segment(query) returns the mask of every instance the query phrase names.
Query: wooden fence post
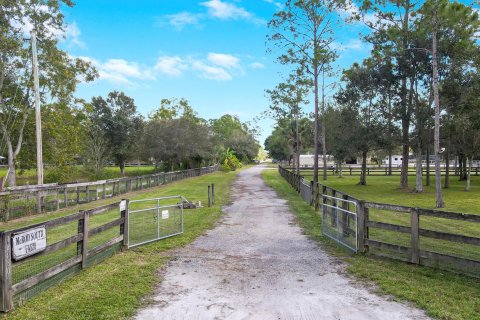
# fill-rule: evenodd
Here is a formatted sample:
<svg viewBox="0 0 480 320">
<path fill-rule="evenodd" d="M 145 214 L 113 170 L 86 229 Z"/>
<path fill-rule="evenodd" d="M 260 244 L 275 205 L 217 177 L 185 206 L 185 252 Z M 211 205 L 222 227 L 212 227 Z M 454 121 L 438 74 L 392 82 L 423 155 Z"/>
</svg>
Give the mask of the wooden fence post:
<svg viewBox="0 0 480 320">
<path fill-rule="evenodd" d="M 88 211 L 84 211 L 83 226 L 83 230 L 82 249 L 82 269 L 86 268 L 87 267 L 88 253 L 88 231 L 89 213 Z"/>
<path fill-rule="evenodd" d="M 215 192 L 214 185 L 213 182 L 211 186 L 212 190 L 211 188 L 212 194 L 212 205 L 215 205 Z"/>
<path fill-rule="evenodd" d="M 104 182 L 102 186 L 102 193 L 103 191 L 102 199 L 106 199 L 106 182 Z"/>
<path fill-rule="evenodd" d="M 120 209 L 120 214 L 124 219 L 124 223 L 120 225 L 120 234 L 123 234 L 123 248 L 121 249 L 125 250 L 128 249 L 129 228 L 129 199 L 123 199 L 121 200 Z"/>
<path fill-rule="evenodd" d="M 69 207 L 68 206 L 68 190 L 66 186 L 64 189 L 64 198 L 65 208 Z"/>
<path fill-rule="evenodd" d="M 418 264 L 419 264 L 420 260 L 419 236 L 419 220 L 418 209 L 412 207 L 411 212 L 411 246 L 412 248 L 411 263 Z"/>
<path fill-rule="evenodd" d="M 6 312 L 14 308 L 12 289 L 12 276 L 11 272 L 12 268 L 11 263 L 11 236 L 9 232 L 1 232 L 0 235 L 0 299 L 1 307 L 0 311 Z"/>
<path fill-rule="evenodd" d="M 331 223 L 332 227 L 336 227 L 337 225 L 337 213 L 336 208 L 331 208 Z M 331 203 L 332 207 L 336 207 L 337 205 L 337 200 L 332 198 L 335 198 L 336 196 L 336 190 L 332 189 L 332 196 Z"/>
<path fill-rule="evenodd" d="M 209 184 L 208 187 L 208 207 L 212 206 L 211 205 L 211 192 L 210 194 L 211 190 L 211 186 Z"/>
<path fill-rule="evenodd" d="M 314 190 L 314 186 L 313 181 L 310 181 L 310 186 L 311 194 L 310 201 L 309 205 L 312 206 L 314 203 L 314 194 L 315 194 Z"/>
<path fill-rule="evenodd" d="M 366 251 L 365 245 L 366 231 L 366 225 L 368 221 L 368 217 L 366 217 L 366 214 L 365 201 L 361 200 L 360 199 L 357 203 L 357 246 L 358 252 L 363 253 L 367 252 Z"/>
</svg>

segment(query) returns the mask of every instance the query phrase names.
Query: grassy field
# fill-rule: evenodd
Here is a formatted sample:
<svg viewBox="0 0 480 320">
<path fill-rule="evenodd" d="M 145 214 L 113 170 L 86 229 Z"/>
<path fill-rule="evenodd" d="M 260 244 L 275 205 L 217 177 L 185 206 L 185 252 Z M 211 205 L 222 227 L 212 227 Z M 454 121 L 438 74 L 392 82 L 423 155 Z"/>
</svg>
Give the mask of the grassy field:
<svg viewBox="0 0 480 320">
<path fill-rule="evenodd" d="M 20 185 L 32 184 L 36 184 L 36 169 L 31 169 L 29 170 L 17 170 L 17 184 Z M 125 176 L 136 176 L 152 174 L 156 171 L 154 166 L 140 166 L 136 167 L 134 166 L 132 167 L 125 167 Z M 89 181 L 89 174 L 85 170 L 83 166 L 74 166 L 71 173 L 69 173 L 69 182 L 79 181 L 82 182 Z M 118 166 L 113 166 L 111 167 L 105 167 L 102 179 L 110 179 L 122 177 L 120 170 Z M 5 168 L 0 168 L 0 178 L 6 176 L 7 169 Z M 45 170 L 45 175 L 48 176 L 48 169 Z"/>
<path fill-rule="evenodd" d="M 200 177 L 179 181 L 157 188 L 124 195 L 130 199 L 143 199 L 166 196 L 182 195 L 191 201 L 202 201 L 203 205 L 207 203 L 207 186 L 214 182 L 216 193 L 216 205 L 210 208 L 202 208 L 194 210 L 185 210 L 185 234 L 177 236 L 122 252 L 93 267 L 86 269 L 79 274 L 46 291 L 29 301 L 25 305 L 3 316 L 8 319 L 123 319 L 132 316 L 137 308 L 148 303 L 148 296 L 154 289 L 158 281 L 157 272 L 172 256 L 169 250 L 186 245 L 213 226 L 221 214 L 221 206 L 227 204 L 229 200 L 230 186 L 236 176 L 235 172 L 229 173 L 218 172 Z M 34 216 L 7 223 L 0 224 L 0 229 L 12 229 L 64 215 L 75 210 L 69 207 L 69 210 L 42 216 Z M 100 201 L 79 207 L 74 209 L 95 207 L 120 200 L 120 197 L 104 201 Z"/>
<path fill-rule="evenodd" d="M 340 249 L 328 239 L 322 236 L 320 231 L 321 219 L 320 214 L 304 202 L 283 178 L 274 170 L 264 170 L 263 176 L 268 185 L 274 188 L 280 197 L 287 200 L 305 234 L 318 242 L 332 254 L 347 262 L 349 271 L 358 279 L 375 284 L 375 289 L 378 293 L 393 295 L 394 299 L 410 301 L 419 307 L 426 310 L 429 315 L 435 318 L 447 320 L 458 320 L 463 319 L 470 320 L 479 319 L 480 309 L 480 280 L 426 267 L 422 267 L 392 260 L 350 255 Z M 329 178 L 327 185 L 367 200 L 406 204 L 402 197 L 409 194 L 398 190 L 398 178 L 385 181 L 368 178 L 369 186 L 364 187 L 356 185 L 358 177 L 338 179 Z M 430 190 L 424 195 L 418 195 L 420 199 L 413 197 L 409 202 L 427 205 L 434 197 L 434 193 Z M 474 205 L 463 204 L 462 200 L 458 199 L 458 206 L 478 213 L 479 209 L 474 210 Z M 455 196 L 448 196 L 449 209 L 455 209 Z M 458 189 L 452 188 L 453 192 L 462 193 L 460 183 Z M 463 195 L 463 199 L 473 197 L 475 193 L 469 195 Z"/>
</svg>

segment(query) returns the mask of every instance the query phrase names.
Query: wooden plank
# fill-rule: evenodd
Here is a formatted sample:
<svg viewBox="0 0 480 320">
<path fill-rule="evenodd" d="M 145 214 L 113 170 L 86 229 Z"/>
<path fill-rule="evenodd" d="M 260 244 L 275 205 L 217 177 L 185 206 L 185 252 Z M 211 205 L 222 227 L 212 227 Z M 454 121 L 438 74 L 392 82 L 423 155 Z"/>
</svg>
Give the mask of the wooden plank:
<svg viewBox="0 0 480 320">
<path fill-rule="evenodd" d="M 412 250 L 411 253 L 411 262 L 415 264 L 419 264 L 420 260 L 420 256 L 419 233 L 419 217 L 418 212 L 416 209 L 412 209 L 411 214 L 411 246 Z"/>
<path fill-rule="evenodd" d="M 419 232 L 421 236 L 432 238 L 439 239 L 456 242 L 470 244 L 480 246 L 480 238 L 473 237 L 455 234 L 453 234 L 441 232 L 430 230 L 424 229 L 420 229 Z"/>
<path fill-rule="evenodd" d="M 357 241 L 357 248 L 358 252 L 363 253 L 365 253 L 366 249 L 366 237 L 366 231 L 368 219 L 368 216 L 366 220 L 365 212 L 366 208 L 365 209 L 365 204 L 362 200 L 357 203 L 357 228 L 358 232 Z"/>
<path fill-rule="evenodd" d="M 125 219 L 124 220 L 124 222 L 120 227 L 120 233 L 124 236 L 124 240 L 123 243 L 124 249 L 128 248 L 129 240 L 129 199 L 124 199 L 122 200 L 126 202 L 125 206 L 125 210 L 122 210 L 120 214 L 121 214 L 121 218 Z"/>
<path fill-rule="evenodd" d="M 75 221 L 79 220 L 83 218 L 83 214 L 82 212 L 78 212 L 73 214 L 43 222 L 12 230 L 10 230 L 11 233 L 15 233 L 34 228 L 41 226 L 45 226 L 48 228 L 52 228 L 57 226 L 62 225 Z"/>
<path fill-rule="evenodd" d="M 82 255 L 78 255 L 67 260 L 62 263 L 51 268 L 34 276 L 20 282 L 12 286 L 12 294 L 14 295 L 23 291 L 29 288 L 66 270 L 82 261 Z"/>
<path fill-rule="evenodd" d="M 83 239 L 83 233 L 80 233 L 75 235 L 47 246 L 44 251 L 38 253 L 34 255 L 21 260 L 17 262 L 13 262 L 13 265 L 21 264 L 47 254 L 52 252 L 60 250 L 70 245 L 79 241 Z"/>
<path fill-rule="evenodd" d="M 110 204 L 95 208 L 88 210 L 87 210 L 91 216 L 100 214 L 106 212 L 116 209 L 120 208 L 119 207 L 120 202 L 117 202 Z"/>
<path fill-rule="evenodd" d="M 458 267 L 462 269 L 467 268 L 473 270 L 480 270 L 480 261 L 463 258 L 439 253 L 421 250 L 420 255 L 422 259 L 428 259 L 440 264 L 450 264 Z"/>
<path fill-rule="evenodd" d="M 365 241 L 368 246 L 382 249 L 386 249 L 395 251 L 404 254 L 408 254 L 411 250 L 410 248 L 402 246 L 384 242 L 379 241 L 370 239 L 366 239 Z"/>
<path fill-rule="evenodd" d="M 124 235 L 120 235 L 116 237 L 101 245 L 94 248 L 88 252 L 88 258 L 90 258 L 95 255 L 105 250 L 118 243 L 123 242 L 124 238 Z"/>
<path fill-rule="evenodd" d="M 396 232 L 407 233 L 411 234 L 411 229 L 412 228 L 403 226 L 392 224 L 379 222 L 373 221 L 368 221 L 367 223 L 367 227 L 372 228 L 377 228 Z"/>
<path fill-rule="evenodd" d="M 410 207 L 402 206 L 398 205 L 394 205 L 382 203 L 369 202 L 365 202 L 366 209 L 367 208 L 371 208 L 376 209 L 393 211 L 400 212 L 410 213 L 412 208 Z"/>
<path fill-rule="evenodd" d="M 480 222 L 480 215 L 472 214 L 460 213 L 443 211 L 424 209 L 417 209 L 419 210 L 419 214 L 425 216 L 430 216 L 440 218 L 459 220 L 465 221 L 476 222 Z"/>
<path fill-rule="evenodd" d="M 107 230 L 116 226 L 123 224 L 125 220 L 123 217 L 114 220 L 100 226 L 93 228 L 89 231 L 89 234 L 92 236 L 99 233 Z"/>
</svg>

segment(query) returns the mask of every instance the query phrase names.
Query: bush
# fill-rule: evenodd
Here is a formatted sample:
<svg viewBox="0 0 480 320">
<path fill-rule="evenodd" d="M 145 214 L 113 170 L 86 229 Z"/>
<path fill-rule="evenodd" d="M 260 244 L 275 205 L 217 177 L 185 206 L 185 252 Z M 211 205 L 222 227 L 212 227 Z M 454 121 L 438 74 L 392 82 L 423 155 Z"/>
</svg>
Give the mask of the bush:
<svg viewBox="0 0 480 320">
<path fill-rule="evenodd" d="M 230 154 L 226 156 L 221 166 L 222 171 L 234 171 L 237 169 L 242 167 L 242 164 L 234 154 Z"/>
</svg>

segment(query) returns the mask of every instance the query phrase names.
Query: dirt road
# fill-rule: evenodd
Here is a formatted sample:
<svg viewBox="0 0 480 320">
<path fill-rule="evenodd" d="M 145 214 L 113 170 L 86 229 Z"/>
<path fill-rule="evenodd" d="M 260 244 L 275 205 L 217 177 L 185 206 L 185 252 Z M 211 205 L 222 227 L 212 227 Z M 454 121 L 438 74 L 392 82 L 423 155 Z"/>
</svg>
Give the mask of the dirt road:
<svg viewBox="0 0 480 320">
<path fill-rule="evenodd" d="M 135 319 L 354 319 L 428 319 L 423 312 L 407 305 L 391 301 L 386 297 L 378 296 L 342 273 L 343 265 L 329 256 L 313 242 L 307 239 L 294 222 L 294 218 L 284 200 L 278 198 L 273 190 L 265 185 L 260 175 L 262 165 L 241 172 L 233 187 L 233 204 L 226 208 L 224 217 L 217 227 L 176 253 L 178 258 L 168 264 L 162 275 L 163 280 L 150 306 L 138 312 Z"/>
</svg>

